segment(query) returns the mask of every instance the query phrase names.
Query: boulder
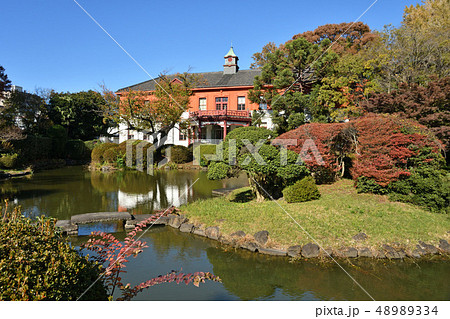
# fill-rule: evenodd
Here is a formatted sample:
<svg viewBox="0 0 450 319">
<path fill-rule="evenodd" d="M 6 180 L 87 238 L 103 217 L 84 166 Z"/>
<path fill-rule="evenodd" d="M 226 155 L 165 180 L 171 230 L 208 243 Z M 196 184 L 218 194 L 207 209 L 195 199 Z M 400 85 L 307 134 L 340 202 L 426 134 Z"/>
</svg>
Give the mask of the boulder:
<svg viewBox="0 0 450 319">
<path fill-rule="evenodd" d="M 318 257 L 319 255 L 320 249 L 318 245 L 312 243 L 308 243 L 302 247 L 301 253 L 303 257 L 307 258 L 311 258 Z"/>
<path fill-rule="evenodd" d="M 177 229 L 180 228 L 181 224 L 182 224 L 188 221 L 186 217 L 182 216 L 174 215 L 169 215 L 169 219 L 167 224 L 172 227 Z"/>
<path fill-rule="evenodd" d="M 408 253 L 408 256 L 412 258 L 420 258 L 426 254 L 426 252 L 420 245 L 416 245 L 416 247 L 412 252 Z"/>
<path fill-rule="evenodd" d="M 219 227 L 215 226 L 216 227 L 209 227 L 205 229 L 205 231 L 206 237 L 207 237 L 214 240 L 218 240 L 220 236 L 220 232 Z"/>
<path fill-rule="evenodd" d="M 439 251 L 438 250 L 435 246 L 428 244 L 422 241 L 419 241 L 420 246 L 425 250 L 426 254 L 438 254 Z"/>
<path fill-rule="evenodd" d="M 359 233 L 355 235 L 351 238 L 353 238 L 353 240 L 358 241 L 363 241 L 367 239 L 369 237 L 366 234 L 361 232 L 362 233 Z"/>
<path fill-rule="evenodd" d="M 206 237 L 205 230 L 201 228 L 199 227 L 201 226 L 195 226 L 192 232 L 194 234 L 200 236 Z"/>
<path fill-rule="evenodd" d="M 288 248 L 287 252 L 288 256 L 293 257 L 299 257 L 301 254 L 302 246 L 300 245 L 296 245 Z"/>
<path fill-rule="evenodd" d="M 450 254 L 450 245 L 446 240 L 442 239 L 440 239 L 439 244 L 439 248 L 445 253 Z"/>
<path fill-rule="evenodd" d="M 358 251 L 358 256 L 361 257 L 373 257 L 373 255 L 372 251 L 368 248 L 366 247 L 362 247 L 364 248 L 359 248 Z"/>
<path fill-rule="evenodd" d="M 235 241 L 234 240 L 229 238 L 229 237 L 221 235 L 218 240 L 221 243 L 227 245 L 234 245 L 235 243 Z"/>
<path fill-rule="evenodd" d="M 245 242 L 240 245 L 240 248 L 245 249 L 250 251 L 255 252 L 259 250 L 259 248 L 257 244 L 253 242 Z"/>
<path fill-rule="evenodd" d="M 333 249 L 329 248 L 325 248 L 325 249 L 320 250 L 320 256 L 324 257 L 328 257 L 328 258 L 333 256 L 334 254 Z"/>
<path fill-rule="evenodd" d="M 234 237 L 245 237 L 246 235 L 247 234 L 243 231 L 238 231 L 233 233 L 229 236 Z"/>
<path fill-rule="evenodd" d="M 352 247 L 346 247 L 348 248 L 344 248 L 341 252 L 342 257 L 347 258 L 354 258 L 358 257 L 358 253 L 357 249 L 356 249 Z"/>
<path fill-rule="evenodd" d="M 194 225 L 190 223 L 182 223 L 179 229 L 182 232 L 188 233 L 192 232 Z"/>
<path fill-rule="evenodd" d="M 275 249 L 265 248 L 259 248 L 258 251 L 260 253 L 275 256 L 286 256 L 287 252 L 286 250 Z"/>
<path fill-rule="evenodd" d="M 254 234 L 255 241 L 260 245 L 265 245 L 267 243 L 269 235 L 269 232 L 265 230 L 261 231 L 260 231 Z"/>
</svg>

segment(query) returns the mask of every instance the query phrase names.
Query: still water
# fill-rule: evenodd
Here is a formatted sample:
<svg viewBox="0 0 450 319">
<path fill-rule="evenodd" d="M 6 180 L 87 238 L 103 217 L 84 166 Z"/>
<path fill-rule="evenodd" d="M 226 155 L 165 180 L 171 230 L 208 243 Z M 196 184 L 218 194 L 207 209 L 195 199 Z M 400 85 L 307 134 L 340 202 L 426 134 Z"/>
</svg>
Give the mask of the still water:
<svg viewBox="0 0 450 319">
<path fill-rule="evenodd" d="M 154 227 L 141 238 L 149 245 L 137 258 L 131 260 L 127 266 L 123 281 L 133 285 L 167 272 L 181 269 L 186 273 L 198 271 L 209 271 L 222 278 L 222 283 L 207 282 L 198 288 L 192 285 L 162 284 L 141 293 L 135 300 L 368 300 L 368 296 L 338 267 L 332 263 L 302 262 L 291 263 L 287 258 L 270 257 L 224 247 L 214 241 L 193 235 L 181 233 L 169 227 Z M 0 184 L 1 195 L 22 206 L 23 211 L 32 216 L 43 214 L 61 219 L 67 219 L 76 214 L 105 211 L 127 211 L 135 213 L 147 213 L 173 204 L 178 206 L 197 199 L 211 197 L 211 189 L 246 185 L 245 176 L 224 181 L 209 181 L 203 171 L 176 171 L 160 172 L 154 176 L 136 172 L 123 172 L 109 173 L 89 172 L 80 167 L 69 167 L 61 169 L 37 173 L 32 176 L 5 181 Z M 362 259 L 342 263 L 343 267 L 377 300 L 450 300 L 450 263 L 446 261 L 371 261 Z M 114 232 L 119 239 L 125 236 L 117 222 L 80 226 L 80 237 L 72 239 L 74 244 L 80 244 L 92 230 L 104 230 Z"/>
</svg>

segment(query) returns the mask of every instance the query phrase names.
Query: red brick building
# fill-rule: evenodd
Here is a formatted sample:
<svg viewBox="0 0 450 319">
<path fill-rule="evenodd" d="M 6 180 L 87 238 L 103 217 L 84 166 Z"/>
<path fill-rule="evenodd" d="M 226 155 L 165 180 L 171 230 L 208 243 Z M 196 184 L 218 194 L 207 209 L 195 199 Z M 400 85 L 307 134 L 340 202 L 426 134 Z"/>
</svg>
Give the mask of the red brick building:
<svg viewBox="0 0 450 319">
<path fill-rule="evenodd" d="M 248 92 L 253 86 L 254 78 L 262 72 L 257 69 L 239 70 L 238 63 L 238 58 L 231 47 L 224 59 L 223 71 L 213 72 L 195 73 L 202 79 L 201 84 L 192 89 L 193 93 L 191 97 L 189 110 L 182 115 L 183 119 L 190 119 L 192 136 L 187 137 L 175 127 L 169 134 L 166 144 L 184 145 L 186 146 L 196 140 L 206 143 L 216 142 L 223 139 L 227 133 L 237 127 L 250 125 L 252 120 L 252 112 L 259 109 L 267 110 L 267 105 L 251 103 L 248 98 Z M 118 90 L 118 93 L 125 90 L 137 90 L 150 92 L 155 90 L 155 80 L 150 80 Z M 121 142 L 127 139 L 148 139 L 142 133 L 126 131 L 122 129 L 119 140 Z M 262 120 L 262 125 L 271 128 L 272 124 L 268 110 Z"/>
</svg>

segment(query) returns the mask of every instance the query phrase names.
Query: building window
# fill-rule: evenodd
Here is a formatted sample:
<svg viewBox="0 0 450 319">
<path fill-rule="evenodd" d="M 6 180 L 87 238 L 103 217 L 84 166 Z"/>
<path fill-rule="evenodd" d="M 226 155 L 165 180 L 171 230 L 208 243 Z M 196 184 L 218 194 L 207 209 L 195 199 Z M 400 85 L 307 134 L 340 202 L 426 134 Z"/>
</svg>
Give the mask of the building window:
<svg viewBox="0 0 450 319">
<path fill-rule="evenodd" d="M 180 130 L 179 133 L 179 141 L 184 141 L 188 138 L 187 137 L 184 131 Z"/>
<path fill-rule="evenodd" d="M 228 97 L 217 97 L 215 98 L 216 106 L 216 110 L 226 110 L 227 108 L 228 101 Z"/>
<path fill-rule="evenodd" d="M 206 102 L 206 98 L 199 98 L 199 110 L 202 111 L 206 110 L 207 108 Z"/>
<path fill-rule="evenodd" d="M 245 110 L 245 96 L 241 96 L 239 97 L 238 98 L 237 110 Z"/>
</svg>

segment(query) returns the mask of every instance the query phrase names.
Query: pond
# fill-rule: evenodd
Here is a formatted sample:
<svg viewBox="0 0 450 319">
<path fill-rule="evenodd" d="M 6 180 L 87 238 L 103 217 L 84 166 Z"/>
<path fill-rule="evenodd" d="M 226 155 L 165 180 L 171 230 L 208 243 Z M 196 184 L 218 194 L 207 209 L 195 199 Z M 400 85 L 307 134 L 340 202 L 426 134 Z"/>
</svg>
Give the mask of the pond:
<svg viewBox="0 0 450 319">
<path fill-rule="evenodd" d="M 290 262 L 288 258 L 266 256 L 225 247 L 214 241 L 190 234 L 181 233 L 169 227 L 153 227 L 142 237 L 149 247 L 127 265 L 127 273 L 122 276 L 125 282 L 136 284 L 172 270 L 181 270 L 186 273 L 198 271 L 210 271 L 222 278 L 222 283 L 207 282 L 198 288 L 192 285 L 163 284 L 153 287 L 137 296 L 135 300 L 368 300 L 368 296 L 334 263 L 310 261 Z M 204 171 L 169 171 L 159 172 L 153 176 L 133 171 L 109 173 L 90 172 L 79 166 L 36 173 L 29 177 L 8 180 L 0 183 L 1 194 L 22 207 L 23 211 L 32 216 L 43 214 L 61 219 L 67 219 L 76 214 L 104 211 L 127 211 L 135 213 L 148 213 L 155 209 L 165 208 L 172 203 L 178 206 L 197 199 L 211 197 L 211 189 L 242 186 L 246 184 L 246 176 L 222 181 L 208 181 Z M 449 276 L 450 263 L 444 260 L 430 261 L 393 261 L 383 260 L 375 261 L 360 259 L 341 264 L 376 300 L 450 300 Z M 80 227 L 80 236 L 71 239 L 76 246 L 84 241 L 91 230 L 105 230 L 113 232 L 121 240 L 126 235 L 117 223 L 104 223 Z"/>
</svg>

